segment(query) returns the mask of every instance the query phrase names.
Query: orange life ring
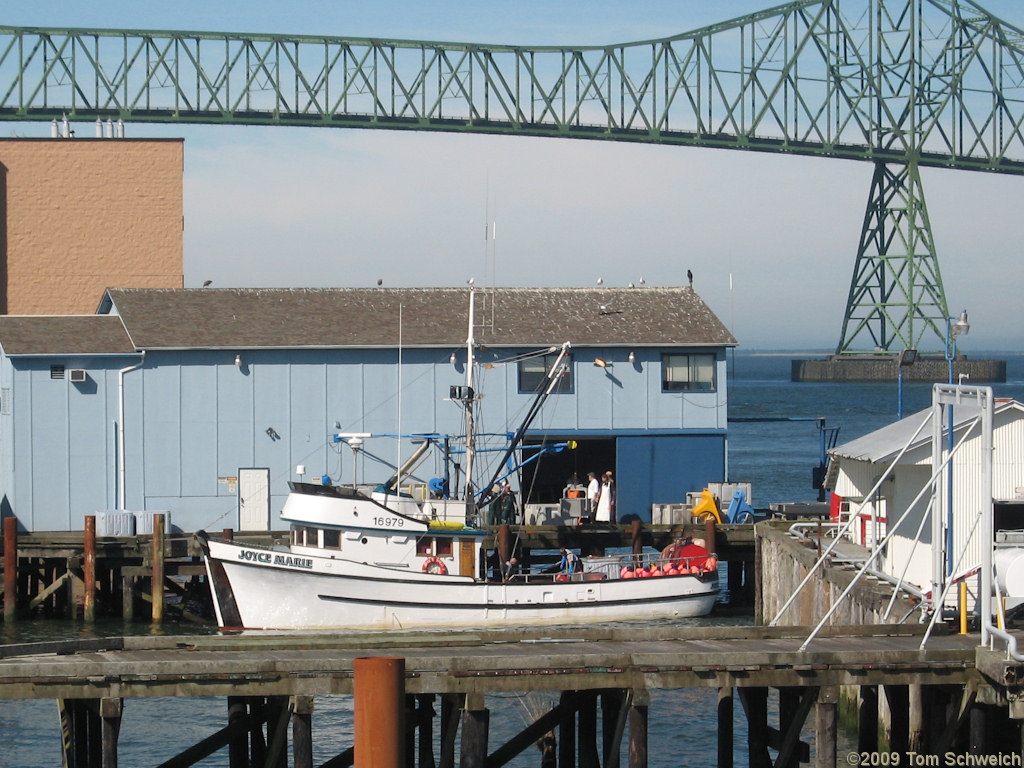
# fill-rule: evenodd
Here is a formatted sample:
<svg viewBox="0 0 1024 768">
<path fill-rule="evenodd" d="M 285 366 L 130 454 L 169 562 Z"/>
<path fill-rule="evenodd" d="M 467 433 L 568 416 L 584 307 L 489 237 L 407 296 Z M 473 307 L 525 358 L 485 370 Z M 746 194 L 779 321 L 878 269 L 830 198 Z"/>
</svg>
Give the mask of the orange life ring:
<svg viewBox="0 0 1024 768">
<path fill-rule="evenodd" d="M 438 557 L 431 557 L 424 561 L 422 568 L 424 572 L 432 574 L 447 575 L 448 571 L 444 563 Z"/>
</svg>

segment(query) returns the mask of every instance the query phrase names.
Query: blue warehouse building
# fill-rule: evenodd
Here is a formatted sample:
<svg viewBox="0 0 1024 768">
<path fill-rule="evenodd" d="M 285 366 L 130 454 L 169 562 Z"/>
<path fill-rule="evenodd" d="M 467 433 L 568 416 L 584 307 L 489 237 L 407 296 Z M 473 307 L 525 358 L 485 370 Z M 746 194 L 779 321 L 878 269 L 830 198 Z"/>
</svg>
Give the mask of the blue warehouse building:
<svg viewBox="0 0 1024 768">
<path fill-rule="evenodd" d="M 85 515 L 114 510 L 163 511 L 180 530 L 282 528 L 278 514 L 292 480 L 375 483 L 388 479 L 429 432 L 452 451 L 432 450 L 410 472 L 412 487 L 426 488 L 431 478 L 457 477 L 464 411 L 449 395 L 452 386 L 465 384 L 469 305 L 467 288 L 377 289 L 107 289 L 94 316 L 0 316 L 0 489 L 4 515 L 15 515 L 25 531 L 81 530 Z M 526 435 L 527 457 L 546 444 L 571 443 L 576 448 L 542 454 L 512 478 L 527 502 L 556 502 L 569 480 L 612 469 L 618 481 L 619 515 L 651 520 L 651 504 L 680 502 L 710 481 L 727 479 L 727 350 L 736 340 L 691 288 L 496 289 L 476 290 L 476 418 L 484 449 L 481 464 L 493 458 L 529 408 L 537 384 L 562 342 L 571 342 L 570 363 Z"/>
</svg>

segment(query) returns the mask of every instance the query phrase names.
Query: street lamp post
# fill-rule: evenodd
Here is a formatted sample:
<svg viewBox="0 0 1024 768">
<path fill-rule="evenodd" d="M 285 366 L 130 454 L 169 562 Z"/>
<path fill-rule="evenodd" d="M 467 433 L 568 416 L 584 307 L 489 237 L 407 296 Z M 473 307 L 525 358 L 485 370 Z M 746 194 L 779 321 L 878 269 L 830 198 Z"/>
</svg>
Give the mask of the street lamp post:
<svg viewBox="0 0 1024 768">
<path fill-rule="evenodd" d="M 912 366 L 916 362 L 917 350 L 913 348 L 906 348 L 901 351 L 897 359 L 898 375 L 898 403 L 897 420 L 903 419 L 903 386 L 904 368 Z"/>
<path fill-rule="evenodd" d="M 947 497 L 946 571 L 948 577 L 952 576 L 954 557 L 953 547 L 954 539 L 953 532 L 954 528 L 952 488 L 953 490 L 953 461 L 952 456 L 954 445 L 953 406 L 951 401 L 947 407 L 948 437 L 948 456 L 946 493 Z M 956 340 L 959 336 L 968 334 L 970 329 L 967 317 L 967 312 L 965 308 L 957 318 L 947 317 L 946 326 L 945 355 L 948 365 L 948 384 L 952 386 L 954 379 L 954 360 L 956 356 Z"/>
<path fill-rule="evenodd" d="M 945 354 L 945 358 L 948 364 L 948 383 L 953 385 L 954 377 L 954 360 L 956 356 L 956 341 L 957 337 L 968 334 L 970 329 L 967 317 L 967 312 L 965 308 L 957 318 L 948 317 L 946 321 Z"/>
</svg>

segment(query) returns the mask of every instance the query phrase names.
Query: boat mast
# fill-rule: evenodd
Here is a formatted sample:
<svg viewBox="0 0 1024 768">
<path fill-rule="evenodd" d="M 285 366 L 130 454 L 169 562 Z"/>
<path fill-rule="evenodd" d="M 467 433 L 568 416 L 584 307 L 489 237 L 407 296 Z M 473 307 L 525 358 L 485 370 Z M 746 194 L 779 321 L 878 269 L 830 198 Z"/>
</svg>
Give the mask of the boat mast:
<svg viewBox="0 0 1024 768">
<path fill-rule="evenodd" d="M 533 402 L 527 414 L 509 443 L 502 458 L 496 465 L 497 469 L 482 493 L 478 503 L 479 507 L 485 507 L 495 499 L 493 488 L 506 463 L 523 441 L 527 431 L 548 397 L 554 389 L 565 370 L 568 352 L 572 345 L 568 342 L 564 342 L 560 348 L 552 347 L 551 352 L 559 349 L 558 356 L 538 388 Z"/>
<path fill-rule="evenodd" d="M 473 465 L 475 457 L 475 441 L 473 403 L 475 396 L 473 387 L 474 383 L 474 350 L 475 344 L 474 331 L 475 291 L 470 286 L 467 346 L 466 382 L 463 402 L 466 414 L 466 447 L 465 487 L 466 519 L 475 518 L 476 510 L 473 477 Z"/>
</svg>

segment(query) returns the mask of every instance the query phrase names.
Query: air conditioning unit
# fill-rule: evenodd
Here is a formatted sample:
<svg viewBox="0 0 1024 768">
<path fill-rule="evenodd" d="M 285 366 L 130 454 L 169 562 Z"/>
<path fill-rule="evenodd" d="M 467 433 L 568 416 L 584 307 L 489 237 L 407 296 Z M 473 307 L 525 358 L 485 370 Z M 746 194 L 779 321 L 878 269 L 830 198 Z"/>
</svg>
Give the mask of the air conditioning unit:
<svg viewBox="0 0 1024 768">
<path fill-rule="evenodd" d="M 68 373 L 69 375 L 69 380 L 74 383 L 84 383 L 86 380 L 86 371 L 83 369 L 70 369 Z"/>
</svg>

